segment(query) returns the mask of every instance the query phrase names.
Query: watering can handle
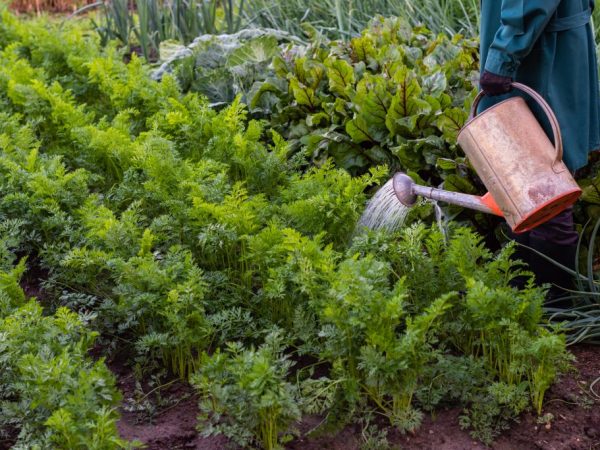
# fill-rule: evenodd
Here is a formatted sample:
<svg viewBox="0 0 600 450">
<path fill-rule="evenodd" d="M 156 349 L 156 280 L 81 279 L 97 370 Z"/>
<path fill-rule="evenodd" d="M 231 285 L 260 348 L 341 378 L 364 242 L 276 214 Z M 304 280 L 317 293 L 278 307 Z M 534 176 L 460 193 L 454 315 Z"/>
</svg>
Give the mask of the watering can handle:
<svg viewBox="0 0 600 450">
<path fill-rule="evenodd" d="M 552 129 L 556 151 L 556 158 L 553 164 L 553 170 L 557 173 L 554 166 L 562 161 L 563 157 L 563 146 L 559 123 L 551 107 L 541 95 L 531 88 L 521 83 L 514 82 L 510 84 L 515 88 L 520 90 L 526 93 L 538 103 L 545 113 L 550 123 Z M 471 120 L 477 116 L 477 109 L 481 100 L 486 94 L 481 90 L 474 101 L 471 110 L 469 120 Z"/>
</svg>

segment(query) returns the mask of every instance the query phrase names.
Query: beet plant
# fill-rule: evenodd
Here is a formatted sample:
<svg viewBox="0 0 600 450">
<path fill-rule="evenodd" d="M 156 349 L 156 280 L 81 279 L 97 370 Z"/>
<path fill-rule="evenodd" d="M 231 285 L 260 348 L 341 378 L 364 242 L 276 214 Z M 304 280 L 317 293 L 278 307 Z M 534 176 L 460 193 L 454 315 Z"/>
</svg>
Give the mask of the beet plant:
<svg viewBox="0 0 600 450">
<path fill-rule="evenodd" d="M 361 172 L 370 166 L 385 163 L 393 169 L 401 168 L 419 173 L 424 180 L 433 181 L 464 174 L 467 168 L 453 141 L 466 117 L 464 108 L 475 88 L 470 81 L 478 63 L 475 42 L 435 36 L 424 27 L 411 28 L 401 19 L 376 18 L 363 33 L 347 42 L 321 40 L 317 35 L 310 47 L 297 51 L 292 50 L 273 60 L 275 75 L 261 83 L 250 103 L 252 109 L 267 115 L 296 151 L 302 148 L 314 161 L 330 157 L 353 173 Z"/>
</svg>

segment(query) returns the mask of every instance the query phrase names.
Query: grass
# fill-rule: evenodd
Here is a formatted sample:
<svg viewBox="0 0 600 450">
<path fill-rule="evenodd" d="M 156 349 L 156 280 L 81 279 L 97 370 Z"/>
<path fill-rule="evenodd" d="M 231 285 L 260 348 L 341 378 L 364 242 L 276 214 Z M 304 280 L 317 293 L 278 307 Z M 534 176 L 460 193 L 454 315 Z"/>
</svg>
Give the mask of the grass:
<svg viewBox="0 0 600 450">
<path fill-rule="evenodd" d="M 323 0 L 319 1 L 309 0 L 249 0 L 244 11 L 245 18 L 249 24 L 285 30 L 296 35 L 302 35 L 301 22 L 308 21 L 320 31 L 332 37 L 347 37 L 358 34 L 375 14 L 405 17 L 413 24 L 423 24 L 435 32 L 445 32 L 451 34 L 461 33 L 470 36 L 476 36 L 478 32 L 478 0 Z"/>
<path fill-rule="evenodd" d="M 574 271 L 548 258 L 547 259 L 562 269 L 570 273 L 575 279 L 576 288 L 565 292 L 565 295 L 553 301 L 548 302 L 546 310 L 551 321 L 555 323 L 560 323 L 568 334 L 567 338 L 568 346 L 583 342 L 596 344 L 600 344 L 600 282 L 596 278 L 594 272 L 594 251 L 589 251 L 586 258 L 586 269 L 587 275 L 585 275 L 578 264 Z M 590 237 L 589 249 L 596 249 L 596 239 L 600 230 L 600 220 L 597 220 Z M 574 306 L 568 309 L 555 307 L 552 303 L 570 301 Z M 581 239 L 578 248 L 576 260 L 579 261 L 579 252 L 582 247 Z M 584 230 L 581 235 L 586 235 Z M 546 257 L 540 253 L 536 252 L 541 256 Z"/>
<path fill-rule="evenodd" d="M 111 39 L 116 39 L 129 49 L 138 44 L 148 62 L 157 59 L 161 42 L 172 39 L 187 45 L 198 36 L 205 34 L 235 33 L 243 26 L 244 0 L 111 0 L 101 2 L 102 18 L 99 23 L 93 22 L 104 46 Z M 86 6 L 79 10 L 90 9 Z"/>
</svg>

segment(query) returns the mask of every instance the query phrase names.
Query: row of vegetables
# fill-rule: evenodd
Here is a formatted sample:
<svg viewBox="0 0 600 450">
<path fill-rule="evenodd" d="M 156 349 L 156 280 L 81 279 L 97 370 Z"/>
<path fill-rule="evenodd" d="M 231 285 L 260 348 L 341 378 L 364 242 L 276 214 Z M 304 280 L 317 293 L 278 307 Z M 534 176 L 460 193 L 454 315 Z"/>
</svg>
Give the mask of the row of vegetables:
<svg viewBox="0 0 600 450">
<path fill-rule="evenodd" d="M 161 372 L 190 381 L 200 396 L 200 428 L 205 434 L 222 433 L 240 445 L 275 449 L 294 437 L 293 424 L 304 414 L 320 414 L 337 427 L 355 420 L 365 424 L 377 413 L 404 432 L 417 429 L 424 414 L 451 403 L 465 408 L 460 423 L 487 444 L 527 407 L 541 414 L 545 391 L 570 362 L 563 334 L 543 322 L 544 291 L 530 283 L 519 292 L 509 282 L 523 271 L 511 257 L 512 245 L 493 254 L 473 230 L 451 223 L 443 229 L 420 222 L 431 214 L 426 205 L 412 213 L 412 225 L 396 232 L 360 230 L 355 227 L 367 199 L 367 191 L 384 181 L 395 167 L 409 168 L 414 176 L 475 191 L 477 182 L 452 142 L 473 89 L 466 76 L 476 68 L 474 43 L 434 36 L 422 28 L 412 29 L 395 19 L 377 19 L 364 35 L 348 43 L 318 43 L 281 50 L 268 35 L 235 47 L 225 67 L 209 69 L 198 61 L 209 49 L 172 61 L 174 74 L 152 79 L 152 69 L 134 55 L 127 64 L 115 44 L 102 48 L 84 26 L 66 23 L 62 28 L 43 20 L 23 22 L 4 10 L 0 19 L 0 359 L 0 439 L 19 448 L 109 449 L 135 446 L 118 438 L 115 381 L 101 359 L 93 361 L 89 352 L 125 356 L 140 377 Z M 243 76 L 240 66 L 259 74 L 261 65 L 272 67 L 254 91 L 216 102 L 196 92 L 182 93 L 186 72 L 196 84 L 202 77 Z M 273 59 L 235 60 L 269 46 Z M 28 298 L 21 286 L 34 287 L 39 298 Z M 468 219 L 482 227 L 483 218 Z"/>
</svg>

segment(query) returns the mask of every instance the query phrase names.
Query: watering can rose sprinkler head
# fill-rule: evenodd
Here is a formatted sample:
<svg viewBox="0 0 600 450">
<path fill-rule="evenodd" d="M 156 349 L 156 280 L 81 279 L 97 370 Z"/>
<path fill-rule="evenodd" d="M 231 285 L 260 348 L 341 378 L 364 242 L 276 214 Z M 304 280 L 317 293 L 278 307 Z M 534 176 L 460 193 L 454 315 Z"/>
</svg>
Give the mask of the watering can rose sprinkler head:
<svg viewBox="0 0 600 450">
<path fill-rule="evenodd" d="M 404 205 L 408 207 L 412 207 L 416 202 L 417 196 L 414 192 L 413 188 L 415 185 L 414 181 L 407 175 L 401 172 L 397 172 L 393 177 L 393 186 L 394 192 L 398 200 Z"/>
<path fill-rule="evenodd" d="M 415 203 L 419 195 L 432 200 L 440 201 L 491 214 L 503 216 L 502 212 L 489 193 L 481 197 L 473 195 L 460 193 L 418 185 L 407 175 L 401 172 L 397 172 L 393 178 L 393 186 L 394 192 L 398 200 L 404 205 L 411 208 Z"/>
</svg>

